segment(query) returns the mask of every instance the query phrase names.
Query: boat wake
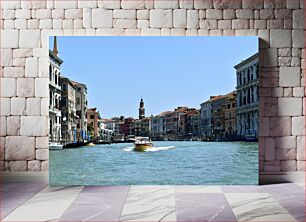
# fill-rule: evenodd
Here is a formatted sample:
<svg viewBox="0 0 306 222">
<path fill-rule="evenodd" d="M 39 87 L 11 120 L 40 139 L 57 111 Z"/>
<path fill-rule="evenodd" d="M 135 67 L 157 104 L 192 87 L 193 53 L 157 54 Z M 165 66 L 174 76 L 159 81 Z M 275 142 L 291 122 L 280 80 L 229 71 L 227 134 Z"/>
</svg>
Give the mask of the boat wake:
<svg viewBox="0 0 306 222">
<path fill-rule="evenodd" d="M 145 150 L 144 152 L 154 152 L 158 151 L 167 150 L 175 148 L 175 146 L 167 146 L 165 147 L 152 147 Z M 123 149 L 123 151 L 128 152 L 129 152 L 133 151 L 134 147 L 127 147 Z"/>
</svg>

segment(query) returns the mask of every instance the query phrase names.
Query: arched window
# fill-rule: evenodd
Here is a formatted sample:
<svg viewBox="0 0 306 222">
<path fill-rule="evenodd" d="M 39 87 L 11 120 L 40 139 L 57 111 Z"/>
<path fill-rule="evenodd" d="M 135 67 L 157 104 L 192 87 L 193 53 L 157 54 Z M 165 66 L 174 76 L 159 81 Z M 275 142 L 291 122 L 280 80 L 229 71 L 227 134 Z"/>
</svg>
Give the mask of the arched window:
<svg viewBox="0 0 306 222">
<path fill-rule="evenodd" d="M 67 84 L 65 83 L 62 84 L 62 89 L 63 91 L 67 91 Z"/>
<path fill-rule="evenodd" d="M 56 69 L 54 78 L 55 82 L 56 86 L 58 83 L 58 79 L 57 75 L 58 71 Z"/>
</svg>

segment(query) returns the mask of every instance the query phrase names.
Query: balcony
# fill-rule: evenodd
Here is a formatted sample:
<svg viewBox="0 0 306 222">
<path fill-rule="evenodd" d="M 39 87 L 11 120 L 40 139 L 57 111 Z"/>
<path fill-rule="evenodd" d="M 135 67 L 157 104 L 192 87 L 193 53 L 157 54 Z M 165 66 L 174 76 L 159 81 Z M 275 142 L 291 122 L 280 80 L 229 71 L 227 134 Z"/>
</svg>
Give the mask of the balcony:
<svg viewBox="0 0 306 222">
<path fill-rule="evenodd" d="M 60 107 L 56 106 L 58 107 L 54 106 L 49 106 L 49 112 L 54 113 L 52 114 L 56 114 L 60 112 Z"/>
<path fill-rule="evenodd" d="M 60 85 L 56 85 L 54 82 L 50 81 L 49 80 L 49 85 L 56 89 L 61 90 L 61 86 Z"/>
</svg>

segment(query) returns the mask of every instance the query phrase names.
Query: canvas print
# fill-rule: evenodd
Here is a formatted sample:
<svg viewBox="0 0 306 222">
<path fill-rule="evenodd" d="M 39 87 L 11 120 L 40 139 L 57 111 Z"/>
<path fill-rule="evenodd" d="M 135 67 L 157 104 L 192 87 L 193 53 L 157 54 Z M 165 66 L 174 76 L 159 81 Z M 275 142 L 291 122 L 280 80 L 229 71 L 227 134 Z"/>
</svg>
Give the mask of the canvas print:
<svg viewBox="0 0 306 222">
<path fill-rule="evenodd" d="M 87 37 L 51 36 L 49 40 L 49 75 L 50 79 L 49 88 L 50 97 L 49 114 L 50 184 L 57 185 L 165 185 L 258 184 L 258 178 L 259 74 L 258 37 Z"/>
</svg>

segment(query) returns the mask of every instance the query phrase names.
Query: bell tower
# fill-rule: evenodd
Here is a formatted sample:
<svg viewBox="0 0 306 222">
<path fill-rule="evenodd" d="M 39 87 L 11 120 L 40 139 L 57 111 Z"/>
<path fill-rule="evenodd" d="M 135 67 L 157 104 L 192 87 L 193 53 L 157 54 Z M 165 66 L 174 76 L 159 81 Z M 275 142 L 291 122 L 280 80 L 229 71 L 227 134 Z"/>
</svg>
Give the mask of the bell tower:
<svg viewBox="0 0 306 222">
<path fill-rule="evenodd" d="M 145 118 L 145 111 L 143 99 L 142 97 L 139 105 L 139 119 L 141 119 Z"/>
<path fill-rule="evenodd" d="M 54 55 L 57 56 L 58 56 L 58 51 L 57 42 L 57 38 L 58 37 L 54 36 L 53 52 Z"/>
</svg>

